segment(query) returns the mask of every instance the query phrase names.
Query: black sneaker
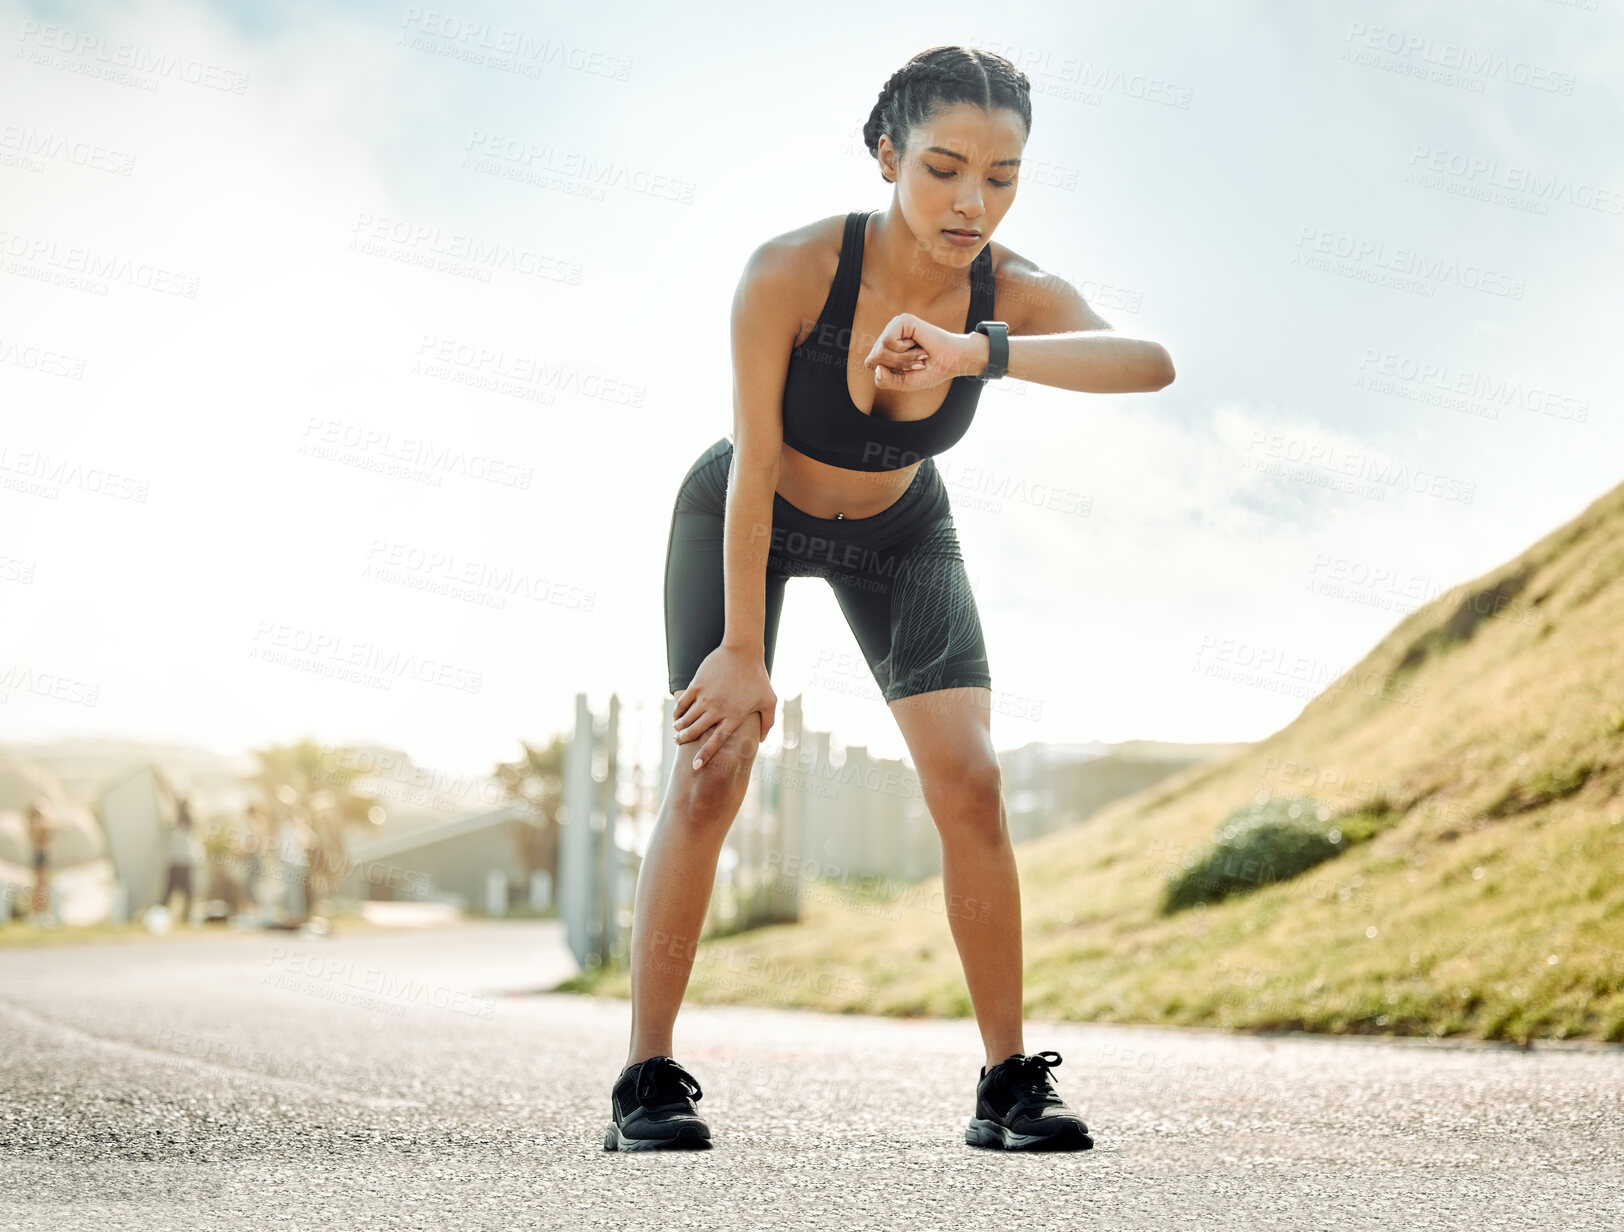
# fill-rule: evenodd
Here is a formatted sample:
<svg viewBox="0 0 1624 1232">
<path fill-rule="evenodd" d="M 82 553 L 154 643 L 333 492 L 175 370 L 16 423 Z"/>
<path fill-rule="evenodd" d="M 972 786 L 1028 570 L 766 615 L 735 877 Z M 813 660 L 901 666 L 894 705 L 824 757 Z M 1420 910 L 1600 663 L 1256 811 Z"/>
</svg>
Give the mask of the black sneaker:
<svg viewBox="0 0 1624 1232">
<path fill-rule="evenodd" d="M 698 1113 L 694 1102 L 703 1096 L 700 1085 L 684 1067 L 668 1056 L 655 1056 L 625 1067 L 611 1093 L 612 1119 L 605 1133 L 604 1150 L 630 1151 L 654 1149 L 709 1149 L 712 1145 L 708 1125 Z"/>
<path fill-rule="evenodd" d="M 1031 1055 L 1014 1054 L 989 1070 L 983 1065 L 977 1089 L 976 1113 L 967 1126 L 965 1139 L 970 1145 L 1000 1149 L 1037 1150 L 1088 1150 L 1094 1145 L 1085 1123 L 1075 1111 L 1068 1107 L 1054 1089 L 1049 1071 L 1063 1060 L 1057 1052 L 1047 1051 Z"/>
</svg>

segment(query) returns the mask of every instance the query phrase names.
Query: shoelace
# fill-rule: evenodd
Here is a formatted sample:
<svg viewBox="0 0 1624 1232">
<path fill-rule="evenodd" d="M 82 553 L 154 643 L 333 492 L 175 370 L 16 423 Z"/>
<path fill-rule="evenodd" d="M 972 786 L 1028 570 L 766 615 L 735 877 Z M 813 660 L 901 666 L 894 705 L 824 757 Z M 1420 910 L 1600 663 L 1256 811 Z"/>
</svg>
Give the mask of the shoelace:
<svg viewBox="0 0 1624 1232">
<path fill-rule="evenodd" d="M 638 1072 L 637 1093 L 639 1101 L 647 1105 L 657 1096 L 679 1098 L 685 1095 L 695 1100 L 701 1098 L 702 1092 L 698 1081 L 673 1059 L 668 1057 L 658 1057 L 648 1060 Z"/>
<path fill-rule="evenodd" d="M 1020 1056 L 1005 1062 L 1005 1080 L 1022 1106 L 1037 1107 L 1064 1102 L 1052 1086 L 1050 1070 L 1062 1063 L 1062 1056 L 1051 1049 L 1037 1054 Z"/>
</svg>

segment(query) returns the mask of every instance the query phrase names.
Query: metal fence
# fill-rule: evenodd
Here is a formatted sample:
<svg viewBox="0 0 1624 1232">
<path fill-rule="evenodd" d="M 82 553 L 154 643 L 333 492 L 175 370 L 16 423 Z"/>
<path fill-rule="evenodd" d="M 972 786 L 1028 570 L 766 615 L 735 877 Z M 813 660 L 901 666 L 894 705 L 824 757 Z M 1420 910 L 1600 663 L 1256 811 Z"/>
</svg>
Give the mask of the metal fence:
<svg viewBox="0 0 1624 1232">
<path fill-rule="evenodd" d="M 849 746 L 838 763 L 832 759 L 830 733 L 803 729 L 800 696 L 784 701 L 776 746 L 763 745 L 752 768 L 750 785 L 722 849 L 703 932 L 710 935 L 799 919 L 803 887 L 834 881 L 870 890 L 930 877 L 940 871 L 940 843 L 922 799 L 917 774 L 901 760 L 871 758 L 863 746 Z M 673 701 L 665 698 L 660 717 L 662 752 L 658 772 L 625 756 L 620 700 L 611 695 L 606 716 L 595 716 L 584 693 L 576 696 L 575 726 L 565 766 L 564 806 L 561 818 L 557 904 L 568 944 L 583 967 L 623 961 L 629 936 L 638 862 L 637 847 L 653 828 L 674 769 L 677 746 L 670 738 Z"/>
</svg>

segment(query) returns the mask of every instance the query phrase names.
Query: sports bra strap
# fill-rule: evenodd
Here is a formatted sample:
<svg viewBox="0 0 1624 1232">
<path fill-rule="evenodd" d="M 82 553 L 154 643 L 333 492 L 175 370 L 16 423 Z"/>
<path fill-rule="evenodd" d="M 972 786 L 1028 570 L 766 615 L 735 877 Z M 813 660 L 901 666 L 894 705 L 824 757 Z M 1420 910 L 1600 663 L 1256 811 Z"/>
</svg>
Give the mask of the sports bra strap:
<svg viewBox="0 0 1624 1232">
<path fill-rule="evenodd" d="M 848 326 L 853 322 L 860 286 L 863 251 L 868 219 L 874 211 L 855 211 L 848 214 L 830 304 L 833 322 Z M 995 303 L 995 288 L 990 249 L 984 247 L 970 267 L 971 287 L 970 322 L 972 326 L 981 320 L 992 319 Z"/>
<path fill-rule="evenodd" d="M 835 282 L 837 293 L 833 307 L 834 312 L 833 321 L 849 325 L 854 316 L 860 286 L 863 245 L 869 211 L 853 211 L 847 216 L 838 263 Z"/>
</svg>

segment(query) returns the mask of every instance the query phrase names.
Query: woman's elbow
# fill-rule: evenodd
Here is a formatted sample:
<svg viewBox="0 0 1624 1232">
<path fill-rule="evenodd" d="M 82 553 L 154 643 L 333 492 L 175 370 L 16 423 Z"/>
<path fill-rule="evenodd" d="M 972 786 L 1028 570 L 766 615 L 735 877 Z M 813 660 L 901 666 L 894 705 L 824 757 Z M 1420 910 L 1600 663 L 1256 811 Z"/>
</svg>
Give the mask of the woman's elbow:
<svg viewBox="0 0 1624 1232">
<path fill-rule="evenodd" d="M 1174 365 L 1169 352 L 1161 344 L 1156 344 L 1151 364 L 1147 391 L 1152 392 L 1163 389 L 1172 383 L 1176 375 Z"/>
</svg>

